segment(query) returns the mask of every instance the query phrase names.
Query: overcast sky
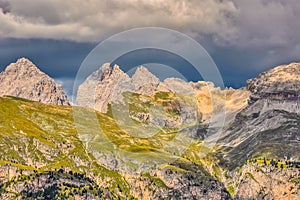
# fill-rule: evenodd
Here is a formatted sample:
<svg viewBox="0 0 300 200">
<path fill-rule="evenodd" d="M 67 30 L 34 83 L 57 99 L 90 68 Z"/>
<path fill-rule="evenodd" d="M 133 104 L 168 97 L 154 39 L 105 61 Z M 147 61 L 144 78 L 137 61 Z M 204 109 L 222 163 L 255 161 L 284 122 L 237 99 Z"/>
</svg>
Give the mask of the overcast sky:
<svg viewBox="0 0 300 200">
<path fill-rule="evenodd" d="M 177 30 L 190 36 L 204 46 L 216 63 L 227 86 L 239 87 L 244 85 L 246 80 L 265 70 L 280 64 L 300 61 L 300 5 L 299 0 L 158 0 L 65 0 L 45 0 L 41 1 L 29 0 L 0 0 L 0 64 L 1 70 L 11 62 L 15 61 L 19 57 L 28 57 L 39 67 L 57 80 L 63 81 L 64 86 L 70 92 L 72 81 L 81 63 L 88 53 L 101 41 L 114 34 L 133 28 L 149 26 L 158 26 Z"/>
</svg>

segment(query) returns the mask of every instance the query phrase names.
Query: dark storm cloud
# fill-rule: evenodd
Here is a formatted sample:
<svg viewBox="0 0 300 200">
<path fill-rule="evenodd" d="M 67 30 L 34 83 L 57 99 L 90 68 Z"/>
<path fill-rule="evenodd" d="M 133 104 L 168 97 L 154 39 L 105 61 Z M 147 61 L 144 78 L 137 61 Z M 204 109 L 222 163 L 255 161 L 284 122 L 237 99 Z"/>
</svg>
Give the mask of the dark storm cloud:
<svg viewBox="0 0 300 200">
<path fill-rule="evenodd" d="M 299 30 L 300 32 L 300 5 L 298 0 L 250 0 L 234 0 L 235 5 L 237 10 L 237 14 L 235 20 L 231 22 L 233 29 L 233 33 L 236 34 L 236 38 L 228 42 L 235 45 L 246 46 L 260 46 L 269 45 L 278 47 L 293 44 L 295 41 L 299 43 L 300 37 Z"/>
<path fill-rule="evenodd" d="M 67 77 L 76 75 L 76 69 L 79 69 L 80 64 L 88 53 L 95 45 L 91 43 L 80 43 L 65 41 L 50 40 L 30 39 L 0 39 L 0 66 L 1 72 L 10 62 L 15 62 L 18 58 L 22 57 L 26 57 L 33 61 L 36 65 L 48 74 L 54 77 L 63 76 Z"/>
<path fill-rule="evenodd" d="M 102 40 L 112 34 L 135 27 L 152 26 L 160 26 L 174 29 L 188 34 L 193 37 L 204 37 L 207 35 L 213 36 L 214 42 L 220 45 L 245 46 L 260 46 L 264 45 L 279 46 L 294 44 L 300 40 L 300 19 L 300 5 L 297 0 L 229 0 L 225 1 L 215 0 L 143 0 L 138 1 L 134 0 L 101 0 L 103 1 L 91 0 L 85 2 L 81 0 L 66 1 L 52 0 L 35 1 L 29 0 L 16 0 L 6 1 L 0 0 L 0 6 L 5 13 L 10 13 L 0 15 L 1 26 L 0 37 L 21 38 L 32 38 L 63 39 L 81 41 L 97 41 Z"/>
<path fill-rule="evenodd" d="M 112 34 L 135 27 L 152 26 L 160 26 L 174 29 L 187 34 L 194 38 L 198 38 L 198 41 L 211 37 L 214 44 L 221 46 L 227 46 L 233 48 L 241 47 L 245 48 L 254 47 L 261 48 L 269 47 L 269 49 L 282 49 L 282 52 L 270 52 L 270 59 L 277 58 L 277 55 L 284 53 L 286 48 L 289 47 L 289 54 L 298 56 L 300 48 L 300 19 L 300 5 L 297 0 L 229 0 L 225 1 L 215 0 L 142 0 L 138 1 L 134 0 L 104 0 L 102 1 L 92 0 L 85 2 L 78 0 L 69 1 L 49 0 L 40 1 L 24 0 L 16 0 L 6 1 L 0 0 L 0 6 L 4 12 L 9 12 L 6 14 L 0 13 L 0 20 L 1 24 L 0 37 L 5 38 L 34 38 L 74 40 L 82 42 L 91 41 L 98 42 L 108 37 Z"/>
<path fill-rule="evenodd" d="M 127 72 L 133 68 L 136 67 L 150 63 L 160 64 L 165 66 L 169 66 L 181 74 L 189 81 L 197 81 L 202 80 L 201 74 L 196 70 L 194 66 L 185 59 L 180 56 L 170 52 L 164 50 L 147 48 L 148 49 L 141 49 L 129 52 L 119 57 L 111 63 L 112 65 L 116 64 L 121 67 L 123 71 Z M 163 81 L 165 78 L 169 78 L 163 73 L 154 74 Z M 162 66 L 157 66 L 160 67 Z"/>
<path fill-rule="evenodd" d="M 31 60 L 35 64 L 43 71 L 56 80 L 63 83 L 64 88 L 68 94 L 71 94 L 72 88 L 72 83 L 74 78 L 81 63 L 85 57 L 89 52 L 96 45 L 91 43 L 80 43 L 65 41 L 50 40 L 30 39 L 0 39 L 0 70 L 3 71 L 6 66 L 11 63 L 16 61 L 19 57 L 25 57 Z"/>
<path fill-rule="evenodd" d="M 0 9 L 1 9 L 3 14 L 6 14 L 10 12 L 11 8 L 11 7 L 8 1 L 0 1 Z"/>
</svg>

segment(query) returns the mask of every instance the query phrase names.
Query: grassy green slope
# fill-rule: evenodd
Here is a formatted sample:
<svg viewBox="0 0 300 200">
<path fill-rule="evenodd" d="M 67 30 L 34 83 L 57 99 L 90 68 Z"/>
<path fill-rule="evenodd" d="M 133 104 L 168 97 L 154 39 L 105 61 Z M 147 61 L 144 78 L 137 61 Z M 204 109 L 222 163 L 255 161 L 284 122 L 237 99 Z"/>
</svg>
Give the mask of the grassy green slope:
<svg viewBox="0 0 300 200">
<path fill-rule="evenodd" d="M 103 181 L 109 180 L 107 184 L 113 192 L 118 187 L 124 195 L 129 196 L 129 186 L 120 174 L 115 171 L 109 170 L 98 164 L 95 158 L 85 150 L 85 148 L 78 136 L 76 128 L 74 124 L 73 117 L 72 107 L 49 105 L 42 104 L 40 103 L 12 97 L 0 98 L 0 166 L 14 166 L 20 169 L 25 170 L 39 172 L 55 171 L 63 168 L 78 173 L 87 173 L 96 178 L 96 180 Z"/>
<path fill-rule="evenodd" d="M 0 102 L 0 194 L 7 193 L 16 197 L 29 192 L 24 191 L 12 192 L 12 188 L 22 188 L 18 184 L 24 183 L 28 184 L 27 188 L 32 186 L 39 177 L 49 178 L 49 172 L 55 173 L 63 168 L 65 173 L 54 176 L 53 181 L 59 184 L 49 185 L 50 189 L 59 187 L 57 193 L 66 195 L 72 191 L 82 191 L 90 185 L 100 187 L 99 190 L 108 190 L 111 194 L 110 198 L 125 198 L 132 197 L 131 192 L 132 188 L 125 179 L 123 172 L 114 171 L 109 162 L 100 164 L 98 155 L 114 155 L 118 154 L 121 158 L 130 155 L 129 159 L 122 163 L 133 170 L 137 170 L 143 162 L 154 160 L 164 164 L 157 166 L 161 171 L 170 168 L 174 171 L 172 164 L 178 158 L 181 166 L 193 166 L 196 162 L 201 173 L 197 172 L 199 177 L 207 178 L 208 184 L 212 177 L 206 171 L 197 157 L 191 157 L 199 148 L 187 148 L 188 152 L 181 157 L 176 148 L 168 149 L 162 148 L 175 138 L 179 130 L 186 128 L 180 125 L 176 128 L 159 127 L 155 135 L 147 138 L 137 137 L 132 133 L 138 130 L 129 124 L 124 123 L 124 127 L 117 124 L 113 111 L 110 106 L 108 114 L 97 113 L 93 110 L 79 107 L 73 107 L 49 105 L 13 97 L 2 97 Z M 154 108 L 155 116 L 160 116 L 159 110 L 163 109 L 164 115 L 171 118 L 178 118 L 178 112 L 176 98 L 167 93 L 160 93 L 152 97 L 147 98 L 134 94 L 125 94 L 125 98 L 130 98 L 130 115 L 137 113 L 145 113 Z M 81 174 L 92 179 L 81 186 L 69 187 L 67 183 L 58 183 L 66 178 L 75 179 L 68 172 Z M 146 171 L 143 176 L 156 183 L 157 187 L 166 186 L 159 178 L 150 176 Z M 16 168 L 18 170 L 8 172 L 9 178 L 1 178 L 1 171 L 5 170 L 7 166 Z M 199 141 L 184 136 L 188 141 L 177 139 L 182 143 L 188 142 L 197 145 Z M 175 171 L 185 174 L 187 169 L 181 169 L 177 166 Z M 144 125 L 140 122 L 132 120 L 139 127 Z M 20 179 L 20 170 L 27 172 Z M 96 117 L 96 121 L 91 120 L 91 116 Z M 132 163 L 132 159 L 139 161 Z M 40 195 L 39 191 L 33 195 Z"/>
</svg>

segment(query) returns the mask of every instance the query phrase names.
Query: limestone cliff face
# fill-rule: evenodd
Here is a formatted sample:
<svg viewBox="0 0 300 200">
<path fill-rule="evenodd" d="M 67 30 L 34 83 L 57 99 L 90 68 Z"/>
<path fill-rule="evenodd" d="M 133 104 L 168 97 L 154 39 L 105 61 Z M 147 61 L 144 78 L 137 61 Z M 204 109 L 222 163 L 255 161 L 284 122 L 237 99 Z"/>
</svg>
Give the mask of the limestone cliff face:
<svg viewBox="0 0 300 200">
<path fill-rule="evenodd" d="M 257 77 L 253 79 L 247 81 L 247 86 L 248 90 L 252 92 L 250 99 L 249 104 L 253 104 L 260 101 L 262 111 L 265 112 L 269 110 L 284 110 L 288 112 L 295 113 L 300 113 L 300 63 L 290 63 L 292 64 L 279 66 L 266 72 L 262 73 Z"/>
<path fill-rule="evenodd" d="M 103 113 L 107 113 L 107 105 L 111 102 L 118 99 L 123 91 L 132 91 L 133 89 L 129 76 L 125 73 L 116 65 L 112 67 L 108 64 L 104 64 L 103 66 L 93 73 L 79 86 L 77 96 L 76 102 L 78 105 L 95 109 Z M 122 87 L 119 86 L 122 85 Z"/>
<path fill-rule="evenodd" d="M 106 113 L 108 104 L 114 102 L 122 101 L 123 98 L 122 93 L 125 92 L 133 92 L 144 95 L 149 96 L 153 95 L 154 93 L 158 91 L 158 87 L 160 82 L 158 78 L 151 73 L 144 67 L 138 67 L 135 73 L 131 78 L 125 73 L 116 65 L 112 67 L 108 64 L 105 64 L 93 73 L 79 86 L 77 95 L 77 99 L 76 103 L 81 106 L 88 107 L 95 109 L 103 113 Z"/>
<path fill-rule="evenodd" d="M 25 58 L 21 58 L 15 63 L 10 64 L 4 71 L 0 73 L 0 96 L 13 96 L 23 98 L 48 104 L 65 105 L 71 105 L 60 84 L 56 84 L 54 80 L 44 73 L 39 70 L 32 62 Z"/>
<path fill-rule="evenodd" d="M 255 78 L 247 81 L 247 89 L 254 95 L 265 97 L 277 98 L 288 99 L 298 99 L 299 101 L 300 95 L 300 63 L 291 63 L 291 64 L 279 66 L 267 71 L 260 74 Z"/>
<path fill-rule="evenodd" d="M 134 91 L 137 93 L 149 96 L 153 95 L 157 90 L 159 83 L 160 85 L 160 80 L 154 75 L 150 72 L 145 67 L 141 66 L 142 67 L 138 67 L 135 73 L 132 77 L 131 81 L 134 88 Z"/>
<path fill-rule="evenodd" d="M 300 117 L 300 101 L 299 97 L 300 91 L 300 64 L 292 63 L 292 64 L 280 66 L 262 73 L 255 78 L 247 81 L 247 88 L 251 93 L 248 104 L 243 110 L 239 112 L 231 123 L 227 124 L 223 135 L 219 142 L 227 147 L 228 155 L 224 158 L 230 163 L 241 163 L 251 156 L 266 154 L 276 158 L 289 158 L 300 159 L 299 129 Z"/>
<path fill-rule="evenodd" d="M 279 110 L 288 112 L 289 113 L 300 113 L 300 63 L 292 63 L 288 65 L 283 65 L 262 73 L 255 78 L 247 81 L 247 88 L 251 93 L 249 104 L 246 110 L 250 113 L 257 113 L 262 114 L 269 111 Z"/>
</svg>

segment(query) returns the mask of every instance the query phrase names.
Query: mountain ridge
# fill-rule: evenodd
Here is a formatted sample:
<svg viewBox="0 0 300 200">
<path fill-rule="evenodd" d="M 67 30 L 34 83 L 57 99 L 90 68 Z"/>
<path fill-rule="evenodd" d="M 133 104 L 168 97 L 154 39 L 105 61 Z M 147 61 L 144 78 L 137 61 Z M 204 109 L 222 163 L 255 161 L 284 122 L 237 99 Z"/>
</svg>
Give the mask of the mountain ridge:
<svg viewBox="0 0 300 200">
<path fill-rule="evenodd" d="M 212 115 L 213 107 L 217 107 L 218 101 L 219 99 L 223 99 L 226 103 L 230 113 L 233 113 L 245 106 L 245 101 L 248 97 L 248 92 L 243 89 L 239 89 L 225 88 L 224 90 L 214 87 L 214 84 L 210 82 L 187 82 L 179 78 L 166 78 L 165 80 L 161 81 L 146 68 L 143 66 L 138 67 L 131 78 L 116 65 L 112 67 L 109 63 L 102 65 L 102 66 L 88 77 L 86 79 L 79 87 L 76 99 L 76 103 L 80 106 L 89 107 L 104 113 L 106 113 L 108 105 L 114 102 L 118 102 L 123 100 L 122 93 L 125 92 L 131 92 L 143 95 L 151 96 L 158 92 L 167 92 L 189 96 L 197 101 L 198 97 L 205 97 L 207 103 L 202 105 L 199 101 L 199 108 L 204 113 L 203 118 L 205 121 L 209 121 Z M 231 102 L 230 97 L 236 97 L 241 101 L 234 101 L 235 107 Z M 114 76 L 113 73 L 116 67 L 118 76 Z M 92 97 L 88 95 L 92 90 L 94 95 Z M 211 94 L 213 94 L 215 100 L 212 100 Z M 204 111 L 207 109 L 211 111 L 208 112 Z M 231 96 L 226 99 L 226 95 Z M 106 80 L 102 78 L 106 76 Z M 107 69 L 110 72 L 106 72 Z"/>
<path fill-rule="evenodd" d="M 24 197 L 28 195 L 44 198 L 48 195 L 52 197 L 70 198 L 73 194 L 80 198 L 158 199 L 162 197 L 169 199 L 191 198 L 198 199 L 259 199 L 268 198 L 299 199 L 300 193 L 298 162 L 290 166 L 289 162 L 300 160 L 300 131 L 298 71 L 300 64 L 294 63 L 269 70 L 248 81 L 246 88 L 237 89 L 227 88 L 222 90 L 209 82 L 186 82 L 181 79 L 169 78 L 162 82 L 144 67 L 139 67 L 134 78 L 130 77 L 117 66 L 104 65 L 90 75 L 80 87 L 82 106 L 63 106 L 45 104 L 16 97 L 0 97 L 0 198 Z M 150 130 L 148 124 L 160 128 L 152 137 L 139 137 L 138 131 Z M 186 123 L 194 119 L 194 111 L 199 109 L 201 113 L 201 121 L 196 123 Z M 173 148 L 163 148 L 177 135 L 182 136 Z M 26 70 L 20 69 L 28 78 L 43 75 L 34 69 L 30 70 L 31 75 L 26 74 Z M 192 141 L 183 152 L 178 152 L 186 141 Z M 217 123 L 225 113 L 224 127 Z M 177 159 L 161 164 L 159 163 L 173 157 Z M 43 189 L 39 183 L 46 183 L 47 187 Z M 8 69 L 14 71 L 16 66 L 12 65 Z M 128 114 L 124 111 L 127 104 L 129 109 Z M 90 116 L 95 116 L 96 121 L 90 120 Z M 90 98 L 95 90 L 95 99 Z M 133 122 L 129 124 L 125 115 Z M 48 178 L 54 183 L 47 183 Z M 189 102 L 195 106 L 190 108 Z M 118 118 L 113 114 L 117 111 Z M 213 146 L 209 146 L 212 140 Z"/>
</svg>

